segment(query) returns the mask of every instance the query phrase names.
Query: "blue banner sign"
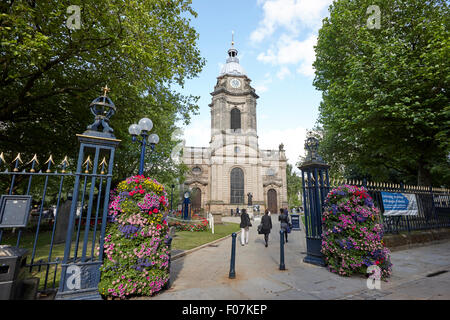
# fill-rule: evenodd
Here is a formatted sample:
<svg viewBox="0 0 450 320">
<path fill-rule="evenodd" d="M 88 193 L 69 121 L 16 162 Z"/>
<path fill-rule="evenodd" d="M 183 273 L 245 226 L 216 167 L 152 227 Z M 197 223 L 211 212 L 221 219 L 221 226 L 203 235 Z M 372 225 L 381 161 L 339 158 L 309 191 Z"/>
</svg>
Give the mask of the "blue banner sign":
<svg viewBox="0 0 450 320">
<path fill-rule="evenodd" d="M 415 194 L 399 193 L 381 192 L 384 209 L 384 216 L 414 215 L 418 215 L 418 209 L 417 202 Z"/>
</svg>

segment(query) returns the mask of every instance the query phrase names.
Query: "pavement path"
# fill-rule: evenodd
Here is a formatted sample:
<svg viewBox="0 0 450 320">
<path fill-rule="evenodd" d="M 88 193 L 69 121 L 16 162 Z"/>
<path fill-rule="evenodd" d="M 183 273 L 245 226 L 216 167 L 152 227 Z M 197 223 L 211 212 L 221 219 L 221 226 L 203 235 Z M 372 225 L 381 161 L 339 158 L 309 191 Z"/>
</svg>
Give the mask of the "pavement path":
<svg viewBox="0 0 450 320">
<path fill-rule="evenodd" d="M 171 265 L 171 287 L 153 297 L 141 297 L 135 299 L 168 300 L 178 299 L 187 300 L 265 300 L 280 299 L 284 300 L 355 299 L 450 299 L 450 241 L 415 248 L 392 253 L 393 274 L 388 282 L 381 282 L 381 290 L 367 288 L 367 280 L 364 276 L 341 277 L 330 272 L 325 268 L 312 265 L 303 262 L 306 252 L 306 245 L 304 228 L 300 231 L 292 231 L 285 246 L 285 271 L 279 270 L 280 256 L 279 230 L 278 215 L 272 215 L 273 227 L 267 249 L 264 245 L 263 235 L 258 235 L 256 229 L 260 221 L 256 218 L 250 230 L 249 245 L 240 246 L 240 235 L 237 236 L 236 245 L 235 279 L 228 279 L 230 265 L 231 247 L 231 238 L 210 245 L 173 261 Z M 239 222 L 239 217 L 223 217 L 224 221 Z M 441 273 L 433 274 L 440 271 L 449 271 Z"/>
</svg>

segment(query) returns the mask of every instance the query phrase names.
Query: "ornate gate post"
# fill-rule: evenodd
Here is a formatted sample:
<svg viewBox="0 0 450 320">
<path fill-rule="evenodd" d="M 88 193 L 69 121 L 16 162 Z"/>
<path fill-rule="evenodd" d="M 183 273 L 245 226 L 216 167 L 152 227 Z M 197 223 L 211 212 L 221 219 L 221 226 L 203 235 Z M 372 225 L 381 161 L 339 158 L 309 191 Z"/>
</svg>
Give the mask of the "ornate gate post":
<svg viewBox="0 0 450 320">
<path fill-rule="evenodd" d="M 73 194 L 73 199 L 70 211 L 70 218 L 67 231 L 64 258 L 62 264 L 60 284 L 56 299 L 101 299 L 98 290 L 98 285 L 100 278 L 100 267 L 103 262 L 103 246 L 109 203 L 109 195 L 111 184 L 115 150 L 120 141 L 113 134 L 113 130 L 109 125 L 109 119 L 114 114 L 116 109 L 110 98 L 106 96 L 109 89 L 105 86 L 103 95 L 92 101 L 90 108 L 95 117 L 95 122 L 82 134 L 77 134 L 80 145 Z M 95 253 L 97 251 L 96 247 L 100 248 L 98 257 Z M 93 156 L 93 162 L 89 159 Z M 99 127 L 104 128 L 101 132 Z"/>
<path fill-rule="evenodd" d="M 304 262 L 322 266 L 326 266 L 321 252 L 322 218 L 322 212 L 325 199 L 329 191 L 329 182 L 328 171 L 329 167 L 318 154 L 318 141 L 314 136 L 309 136 L 305 143 L 305 147 L 307 154 L 305 161 L 298 167 L 302 173 L 302 182 L 304 205 L 307 252 L 307 256 L 304 258 Z"/>
</svg>

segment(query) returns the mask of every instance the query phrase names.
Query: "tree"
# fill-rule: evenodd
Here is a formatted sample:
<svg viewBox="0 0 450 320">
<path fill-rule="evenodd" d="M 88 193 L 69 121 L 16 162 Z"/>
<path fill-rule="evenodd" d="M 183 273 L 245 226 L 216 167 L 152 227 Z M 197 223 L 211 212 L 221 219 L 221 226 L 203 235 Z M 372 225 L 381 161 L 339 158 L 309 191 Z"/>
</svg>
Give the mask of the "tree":
<svg viewBox="0 0 450 320">
<path fill-rule="evenodd" d="M 299 195 L 302 191 L 302 186 L 301 177 L 297 175 L 293 168 L 292 164 L 287 163 L 286 169 L 287 175 L 286 174 L 287 185 L 287 189 L 288 203 L 289 207 L 298 207 L 302 205 L 302 200 L 299 196 Z"/>
<path fill-rule="evenodd" d="M 169 154 L 176 141 L 170 141 L 170 134 L 175 128 L 175 123 L 180 120 L 188 123 L 191 115 L 197 111 L 197 97 L 182 95 L 176 91 L 176 87 L 183 87 L 185 80 L 197 76 L 204 64 L 197 47 L 198 34 L 190 25 L 190 16 L 197 17 L 188 0 L 114 0 L 106 1 L 54 0 L 40 1 L 11 0 L 0 3 L 0 35 L 2 40 L 0 46 L 0 150 L 11 157 L 18 152 L 25 153 L 24 159 L 36 153 L 43 158 L 53 153 L 54 159 L 61 159 L 66 155 L 74 160 L 78 146 L 75 134 L 84 132 L 93 119 L 88 107 L 90 102 L 101 94 L 101 88 L 106 84 L 112 89 L 109 94 L 117 108 L 117 114 L 110 120 L 116 138 L 121 139 L 116 158 L 115 180 L 119 180 L 134 173 L 140 156 L 127 131 L 128 126 L 145 116 L 153 120 L 155 132 L 162 138 L 155 152 L 155 157 Z M 73 7 L 78 5 L 80 25 L 70 23 L 77 22 Z M 168 165 L 172 170 L 176 171 L 176 166 Z"/>
<path fill-rule="evenodd" d="M 450 130 L 449 76 L 450 72 L 449 54 L 450 50 L 450 19 L 448 2 L 441 0 L 341 0 L 333 3 L 329 10 L 331 17 L 324 19 L 319 33 L 314 66 L 316 70 L 314 84 L 322 93 L 319 122 L 324 131 L 321 149 L 331 165 L 335 167 L 351 167 L 363 175 L 383 179 L 394 178 L 409 183 L 416 182 L 420 185 L 450 185 Z M 374 28 L 370 22 L 375 19 L 373 11 L 366 11 L 372 5 L 377 5 L 380 10 L 380 28 Z"/>
</svg>

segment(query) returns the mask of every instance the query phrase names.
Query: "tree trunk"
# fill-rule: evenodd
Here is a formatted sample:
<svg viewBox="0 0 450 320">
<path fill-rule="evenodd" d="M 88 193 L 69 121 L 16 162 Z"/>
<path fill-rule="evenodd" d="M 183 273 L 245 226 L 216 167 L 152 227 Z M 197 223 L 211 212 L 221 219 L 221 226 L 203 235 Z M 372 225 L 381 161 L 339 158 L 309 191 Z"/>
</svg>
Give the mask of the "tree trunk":
<svg viewBox="0 0 450 320">
<path fill-rule="evenodd" d="M 418 174 L 417 172 L 418 185 L 427 186 L 432 186 L 431 172 L 430 171 L 425 162 L 421 161 L 419 161 L 418 164 Z"/>
</svg>

